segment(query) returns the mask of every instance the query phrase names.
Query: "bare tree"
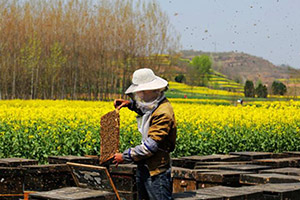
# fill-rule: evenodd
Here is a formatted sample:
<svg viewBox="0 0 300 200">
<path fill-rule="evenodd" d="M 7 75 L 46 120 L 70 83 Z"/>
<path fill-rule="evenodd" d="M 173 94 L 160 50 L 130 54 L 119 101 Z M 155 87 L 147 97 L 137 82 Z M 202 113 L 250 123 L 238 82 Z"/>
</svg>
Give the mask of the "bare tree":
<svg viewBox="0 0 300 200">
<path fill-rule="evenodd" d="M 129 0 L 107 0 L 99 1 L 87 0 L 83 1 L 75 0 L 55 0 L 51 1 L 35 0 L 27 0 L 21 1 L 0 1 L 0 98 L 4 99 L 11 98 L 48 98 L 91 99 L 109 99 L 114 98 L 116 94 L 123 94 L 130 82 L 131 75 L 134 70 L 141 67 L 150 67 L 161 73 L 167 72 L 170 65 L 162 64 L 166 58 L 171 59 L 178 49 L 179 39 L 169 22 L 167 15 L 162 11 L 155 0 L 148 1 L 144 0 L 137 1 Z M 168 54 L 166 57 L 161 54 Z"/>
</svg>

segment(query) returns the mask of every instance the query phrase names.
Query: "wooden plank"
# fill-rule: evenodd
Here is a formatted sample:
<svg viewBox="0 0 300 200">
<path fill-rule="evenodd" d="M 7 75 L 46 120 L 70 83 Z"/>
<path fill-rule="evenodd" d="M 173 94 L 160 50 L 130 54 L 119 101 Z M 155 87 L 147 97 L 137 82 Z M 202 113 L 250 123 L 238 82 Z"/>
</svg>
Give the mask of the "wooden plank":
<svg viewBox="0 0 300 200">
<path fill-rule="evenodd" d="M 300 157 L 288 157 L 290 158 L 285 158 L 271 159 L 273 158 L 267 159 L 262 159 L 256 160 L 253 162 L 254 164 L 265 165 L 270 166 L 274 168 L 291 167 L 299 167 L 300 165 Z"/>
<path fill-rule="evenodd" d="M 269 169 L 271 168 L 270 166 L 254 165 L 248 165 L 244 164 L 246 165 L 210 165 L 204 166 L 206 165 L 200 167 L 200 166 L 196 169 L 212 169 L 225 170 L 242 171 L 259 172 L 257 171 L 265 169 Z"/>
<path fill-rule="evenodd" d="M 254 185 L 258 184 L 275 183 L 291 183 L 300 182 L 300 176 L 294 176 L 279 174 L 273 174 L 269 173 L 267 174 L 241 174 L 240 182 L 246 184 Z"/>
<path fill-rule="evenodd" d="M 77 156 L 72 155 L 68 155 L 66 156 L 49 156 L 48 159 L 49 164 L 66 164 L 67 162 L 78 163 L 85 164 L 89 164 L 93 165 L 96 164 L 95 159 L 95 157 Z M 96 160 L 98 161 L 98 159 Z M 98 164 L 98 162 L 96 163 Z"/>
<path fill-rule="evenodd" d="M 214 155 L 200 156 L 196 155 L 194 156 L 180 157 L 182 158 L 173 159 L 173 166 L 188 168 L 192 169 L 196 167 L 195 166 L 200 164 L 200 163 L 221 161 L 225 162 L 235 161 L 239 161 L 241 157 L 233 155 L 216 154 L 212 154 Z"/>
<path fill-rule="evenodd" d="M 213 187 L 197 190 L 195 191 L 200 194 L 211 195 L 215 195 L 222 196 L 224 199 L 229 200 L 239 199 L 256 200 L 264 200 L 264 198 L 263 194 L 261 190 L 248 189 L 243 187 L 242 188 L 238 188 L 222 186 L 215 186 L 217 187 Z"/>
<path fill-rule="evenodd" d="M 121 191 L 120 193 L 119 191 L 120 198 L 123 200 L 137 200 L 138 198 L 138 193 L 136 192 L 127 192 Z"/>
<path fill-rule="evenodd" d="M 241 156 L 233 155 L 216 154 L 212 154 L 214 155 L 201 156 L 195 155 L 197 156 L 192 156 L 180 157 L 186 160 L 196 161 L 200 162 L 204 162 L 219 161 L 239 161 L 240 157 Z"/>
<path fill-rule="evenodd" d="M 118 200 L 120 200 L 120 198 L 117 190 L 110 176 L 106 167 L 87 165 L 75 163 L 69 163 L 68 161 L 67 165 L 71 168 L 72 175 L 78 187 L 86 187 L 92 189 L 98 189 L 106 191 L 114 192 L 116 195 Z"/>
<path fill-rule="evenodd" d="M 12 167 L 16 167 L 24 165 L 37 165 L 38 163 L 38 161 L 33 159 L 17 158 L 1 158 L 0 161 L 0 165 L 3 166 Z"/>
<path fill-rule="evenodd" d="M 284 158 L 293 157 L 297 157 L 297 155 L 295 155 L 284 153 L 273 153 L 271 157 L 272 158 Z M 300 155 L 299 156 L 300 158 Z"/>
<path fill-rule="evenodd" d="M 101 124 L 100 137 L 100 164 L 102 164 L 112 158 L 113 158 L 114 154 L 118 152 L 119 150 L 119 131 L 120 121 L 119 110 L 115 110 L 110 112 L 102 116 L 101 119 L 100 126 Z"/>
<path fill-rule="evenodd" d="M 300 168 L 291 168 L 287 167 L 289 168 L 282 168 L 274 169 L 262 170 L 258 172 L 260 173 L 271 173 L 282 174 L 289 175 L 300 176 Z"/>
<path fill-rule="evenodd" d="M 88 188 L 70 187 L 65 187 L 67 188 L 63 188 L 49 191 L 41 192 L 34 193 L 29 195 L 30 199 L 35 198 L 33 199 L 40 200 L 46 200 L 44 199 L 51 200 L 67 200 L 65 199 L 72 200 L 87 200 L 85 199 L 94 200 L 99 200 L 103 199 L 108 200 L 115 200 L 116 198 L 115 194 L 107 191 L 99 190 L 93 190 Z"/>
<path fill-rule="evenodd" d="M 196 180 L 198 180 L 202 182 L 211 183 L 218 183 L 230 185 L 235 185 L 239 184 L 240 175 L 249 173 L 250 172 L 240 171 L 235 171 L 219 170 L 221 171 L 208 172 L 198 173 L 196 176 Z"/>
<path fill-rule="evenodd" d="M 185 192 L 173 194 L 173 198 L 176 200 L 182 200 L 180 199 L 189 200 L 223 200 L 223 197 L 221 196 L 216 195 L 212 194 L 200 194 L 194 191 L 187 191 L 189 192 Z"/>
<path fill-rule="evenodd" d="M 272 154 L 271 152 L 254 152 L 246 151 L 244 152 L 231 152 L 228 154 L 232 155 L 236 155 L 240 156 L 241 160 L 251 160 L 260 159 L 271 158 Z"/>
<path fill-rule="evenodd" d="M 136 174 L 137 166 L 138 165 L 132 164 L 119 164 L 116 168 L 116 165 L 114 164 L 112 165 L 110 165 L 109 168 L 110 173 L 115 174 L 119 174 L 134 175 Z"/>
<path fill-rule="evenodd" d="M 175 178 L 184 179 L 188 179 L 195 180 L 195 170 L 191 169 L 176 167 L 172 167 L 171 174 L 172 177 Z"/>
<path fill-rule="evenodd" d="M 244 165 L 251 164 L 254 162 L 252 161 L 228 161 L 222 162 L 218 161 L 220 162 L 196 162 L 194 169 L 195 167 L 195 169 L 200 168 L 201 168 L 202 165 Z"/>
<path fill-rule="evenodd" d="M 278 184 L 265 184 L 251 187 L 254 189 L 256 188 L 263 191 L 264 198 L 267 200 L 298 200 L 300 196 L 300 184 L 298 183 L 282 183 Z"/>
<path fill-rule="evenodd" d="M 283 153 L 296 157 L 300 157 L 300 152 L 298 151 L 288 151 Z"/>
<path fill-rule="evenodd" d="M 191 169 L 194 168 L 195 164 L 195 162 L 189 163 L 192 165 L 190 166 L 186 163 L 186 159 L 182 158 L 172 158 L 172 166 L 176 167 L 189 168 Z"/>
</svg>

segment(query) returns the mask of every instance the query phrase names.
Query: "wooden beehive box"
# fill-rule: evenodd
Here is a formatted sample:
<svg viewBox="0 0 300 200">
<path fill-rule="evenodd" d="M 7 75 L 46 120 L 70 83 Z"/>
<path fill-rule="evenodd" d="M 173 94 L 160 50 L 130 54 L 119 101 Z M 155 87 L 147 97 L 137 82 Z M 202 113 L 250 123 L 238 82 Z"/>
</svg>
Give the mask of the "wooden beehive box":
<svg viewBox="0 0 300 200">
<path fill-rule="evenodd" d="M 75 182 L 78 187 L 67 187 L 53 190 L 45 192 L 41 192 L 30 194 L 30 199 L 43 200 L 47 199 L 50 200 L 84 200 L 108 199 L 111 200 L 120 199 L 119 195 L 116 189 L 106 168 L 99 166 L 89 165 L 74 163 L 66 163 L 70 169 Z"/>
<path fill-rule="evenodd" d="M 175 193 L 187 191 L 190 191 L 198 189 L 211 187 L 220 185 L 227 186 L 240 186 L 239 179 L 240 181 L 240 174 L 250 173 L 249 172 L 241 171 L 233 171 L 213 169 L 190 169 L 184 168 L 172 167 L 173 188 L 173 192 Z"/>
<path fill-rule="evenodd" d="M 51 164 L 47 165 L 26 165 L 21 167 L 24 171 L 24 190 L 29 191 L 47 191 L 64 187 L 73 186 L 75 186 L 75 182 L 73 180 L 70 169 L 69 168 L 66 164 Z"/>
<path fill-rule="evenodd" d="M 136 199 L 137 199 L 137 191 L 136 178 L 136 174 L 137 166 L 133 164 L 120 164 L 117 168 L 114 164 L 109 166 L 110 175 L 118 192 L 120 196 L 120 198 L 123 198 L 127 200 Z"/>
<path fill-rule="evenodd" d="M 0 167 L 0 194 L 4 194 L 2 195 L 9 194 L 22 194 L 23 192 L 24 174 L 24 170 L 20 168 L 16 167 Z"/>
<path fill-rule="evenodd" d="M 178 167 L 172 167 L 172 171 L 171 174 L 173 181 L 173 193 L 178 193 L 188 191 L 196 190 L 197 188 L 197 181 L 196 181 L 194 173 L 195 173 L 193 169 L 182 168 Z"/>
</svg>

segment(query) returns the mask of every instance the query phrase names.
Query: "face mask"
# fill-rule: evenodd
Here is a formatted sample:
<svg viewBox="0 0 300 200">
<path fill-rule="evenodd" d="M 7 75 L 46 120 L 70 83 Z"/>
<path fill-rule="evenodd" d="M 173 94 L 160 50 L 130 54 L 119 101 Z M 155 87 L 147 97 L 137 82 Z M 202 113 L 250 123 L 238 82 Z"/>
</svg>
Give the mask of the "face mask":
<svg viewBox="0 0 300 200">
<path fill-rule="evenodd" d="M 139 108 L 143 113 L 147 113 L 145 112 L 150 111 L 157 107 L 158 104 L 162 95 L 160 95 L 154 100 L 150 102 L 146 102 L 142 100 L 138 97 L 139 96 L 135 94 L 135 99 L 137 108 Z"/>
</svg>

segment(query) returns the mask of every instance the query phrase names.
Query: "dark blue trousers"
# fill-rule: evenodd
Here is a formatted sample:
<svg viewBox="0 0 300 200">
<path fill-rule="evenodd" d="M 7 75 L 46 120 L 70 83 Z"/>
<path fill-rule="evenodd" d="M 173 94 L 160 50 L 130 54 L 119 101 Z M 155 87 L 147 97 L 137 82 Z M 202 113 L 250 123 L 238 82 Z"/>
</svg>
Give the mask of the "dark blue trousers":
<svg viewBox="0 0 300 200">
<path fill-rule="evenodd" d="M 151 177 L 148 168 L 144 165 L 139 165 L 138 164 L 136 177 L 137 181 L 138 199 L 141 200 L 172 200 L 172 185 L 171 172 L 171 168 L 170 168 L 166 171 L 160 174 Z"/>
</svg>

